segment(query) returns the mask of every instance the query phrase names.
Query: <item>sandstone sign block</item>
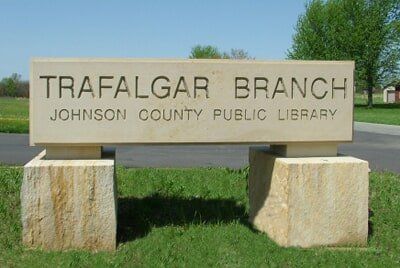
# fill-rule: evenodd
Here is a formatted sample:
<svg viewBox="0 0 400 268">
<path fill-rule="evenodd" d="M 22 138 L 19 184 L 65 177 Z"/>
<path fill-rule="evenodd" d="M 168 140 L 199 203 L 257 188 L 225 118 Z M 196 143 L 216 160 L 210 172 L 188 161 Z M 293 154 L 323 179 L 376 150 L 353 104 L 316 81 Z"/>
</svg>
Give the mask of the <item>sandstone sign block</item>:
<svg viewBox="0 0 400 268">
<path fill-rule="evenodd" d="M 102 146 L 126 144 L 270 144 L 276 155 L 254 149 L 250 154 L 250 175 L 249 182 L 250 220 L 256 229 L 266 233 L 280 245 L 305 247 L 320 246 L 365 245 L 368 231 L 368 163 L 352 157 L 337 157 L 338 143 L 353 141 L 354 74 L 355 66 L 354 61 L 269 61 L 148 59 L 60 58 L 36 58 L 31 61 L 30 76 L 30 144 L 34 146 L 44 146 L 47 150 L 26 165 L 21 193 L 22 208 L 23 242 L 26 246 L 54 250 L 74 249 L 113 250 L 116 246 L 116 195 L 114 158 L 103 158 Z"/>
<path fill-rule="evenodd" d="M 117 228 L 116 209 L 116 188 L 114 176 L 115 171 L 114 162 L 114 157 L 95 160 L 46 160 L 44 151 L 24 166 L 24 176 L 21 191 L 22 223 L 23 227 L 22 242 L 29 247 L 52 250 L 85 249 L 95 251 L 112 250 L 116 249 L 116 234 Z"/>
<path fill-rule="evenodd" d="M 353 137 L 354 61 L 258 61 L 212 60 L 120 59 L 86 59 L 38 58 L 31 61 L 30 122 L 30 141 L 32 145 L 55 146 L 67 144 L 84 145 L 172 143 L 277 143 L 284 144 L 288 142 L 338 142 L 351 141 Z"/>
<path fill-rule="evenodd" d="M 368 230 L 368 162 L 352 157 L 343 156 L 333 157 L 309 157 L 287 158 L 278 156 L 271 152 L 261 150 L 253 147 L 250 152 L 250 173 L 249 177 L 250 221 L 257 230 L 267 233 L 269 237 L 280 245 L 285 247 L 294 246 L 304 247 L 323 246 L 365 246 L 367 242 Z"/>
</svg>

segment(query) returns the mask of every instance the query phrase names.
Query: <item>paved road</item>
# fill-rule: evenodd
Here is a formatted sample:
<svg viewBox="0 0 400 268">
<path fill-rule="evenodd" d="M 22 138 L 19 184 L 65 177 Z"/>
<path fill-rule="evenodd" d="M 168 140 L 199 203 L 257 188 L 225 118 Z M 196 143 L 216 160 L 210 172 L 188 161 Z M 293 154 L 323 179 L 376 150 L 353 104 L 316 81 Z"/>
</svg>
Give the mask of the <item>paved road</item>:
<svg viewBox="0 0 400 268">
<path fill-rule="evenodd" d="M 213 167 L 220 166 L 234 168 L 239 168 L 248 164 L 248 149 L 249 145 L 181 145 L 177 146 L 165 145 L 161 146 L 149 145 L 141 145 L 139 146 L 117 146 L 117 162 L 128 167 L 198 167 L 202 166 Z M 374 124 L 355 123 L 355 138 L 353 143 L 339 145 L 339 152 L 343 154 L 350 155 L 369 161 L 371 169 L 376 170 L 386 170 L 400 173 L 400 127 L 387 126 Z M 28 146 L 28 135 L 24 134 L 4 134 L 0 133 L 0 163 L 23 165 L 42 149 Z"/>
</svg>

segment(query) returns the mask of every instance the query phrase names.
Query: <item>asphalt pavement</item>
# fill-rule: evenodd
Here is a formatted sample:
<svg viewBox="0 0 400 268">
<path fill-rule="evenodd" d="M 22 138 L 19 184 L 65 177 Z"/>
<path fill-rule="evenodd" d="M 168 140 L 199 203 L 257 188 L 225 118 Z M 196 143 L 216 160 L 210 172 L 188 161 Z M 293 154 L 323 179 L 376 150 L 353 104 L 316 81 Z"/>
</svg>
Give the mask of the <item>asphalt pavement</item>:
<svg viewBox="0 0 400 268">
<path fill-rule="evenodd" d="M 217 167 L 240 168 L 248 165 L 248 150 L 250 145 L 131 145 L 127 146 L 116 146 L 116 151 L 117 163 L 129 167 Z M 355 123 L 355 134 L 353 143 L 341 144 L 339 147 L 339 153 L 356 157 L 369 161 L 371 170 L 385 170 L 400 173 L 400 126 L 393 126 L 364 123 Z M 42 148 L 30 147 L 27 134 L 10 134 L 0 133 L 0 163 L 15 165 L 23 165 L 29 161 L 42 150 Z"/>
</svg>

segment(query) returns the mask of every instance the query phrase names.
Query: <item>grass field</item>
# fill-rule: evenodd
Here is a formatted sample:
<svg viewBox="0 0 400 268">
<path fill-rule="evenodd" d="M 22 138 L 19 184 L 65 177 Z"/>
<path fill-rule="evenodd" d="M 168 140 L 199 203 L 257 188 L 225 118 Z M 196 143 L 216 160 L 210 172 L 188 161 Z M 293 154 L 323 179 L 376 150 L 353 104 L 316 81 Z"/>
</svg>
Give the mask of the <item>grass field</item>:
<svg viewBox="0 0 400 268">
<path fill-rule="evenodd" d="M 388 173 L 371 173 L 370 188 L 371 231 L 367 248 L 338 249 L 318 248 L 314 249 L 280 248 L 265 235 L 252 230 L 247 222 L 248 201 L 246 191 L 246 172 L 222 169 L 127 169 L 119 167 L 117 171 L 119 199 L 118 228 L 119 245 L 117 251 L 112 253 L 92 253 L 80 251 L 58 252 L 45 252 L 38 250 L 27 250 L 21 245 L 20 204 L 19 192 L 22 176 L 22 168 L 0 167 L 0 267 L 95 267 L 144 266 L 148 267 L 183 266 L 202 267 L 213 266 L 236 267 L 258 267 L 262 266 L 297 267 L 323 266 L 356 267 L 366 266 L 381 267 L 400 267 L 400 175 Z"/>
<path fill-rule="evenodd" d="M 0 132 L 11 133 L 28 133 L 29 129 L 29 103 L 28 99 L 18 98 L 8 98 L 0 97 Z M 374 96 L 374 108 L 370 109 L 366 107 L 366 97 L 359 94 L 357 94 L 355 100 L 355 121 L 396 125 L 400 125 L 400 104 L 384 104 L 382 101 L 382 94 L 378 94 Z"/>
<path fill-rule="evenodd" d="M 376 123 L 383 124 L 396 125 L 400 125 L 400 104 L 387 104 L 383 103 L 383 99 L 382 94 L 376 94 L 373 99 L 374 103 L 374 108 L 368 108 L 366 104 L 367 100 L 366 96 L 357 93 L 355 100 L 355 104 L 354 117 L 355 121 L 362 122 Z"/>
<path fill-rule="evenodd" d="M 29 100 L 25 98 L 16 98 L 0 97 L 0 132 L 11 133 L 29 133 Z"/>
</svg>

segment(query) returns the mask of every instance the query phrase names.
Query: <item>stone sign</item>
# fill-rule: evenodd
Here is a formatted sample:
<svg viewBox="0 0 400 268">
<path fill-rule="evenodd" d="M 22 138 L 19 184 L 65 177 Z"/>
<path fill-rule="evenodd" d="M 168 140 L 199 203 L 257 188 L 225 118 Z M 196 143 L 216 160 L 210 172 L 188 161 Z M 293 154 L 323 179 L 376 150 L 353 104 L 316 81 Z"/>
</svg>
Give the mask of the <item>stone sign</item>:
<svg viewBox="0 0 400 268">
<path fill-rule="evenodd" d="M 214 60 L 150 60 L 118 59 L 34 59 L 31 64 L 30 141 L 32 145 L 83 144 L 90 145 L 137 143 L 248 143 L 332 142 L 351 141 L 353 132 L 353 80 L 354 62 L 282 61 L 278 62 Z"/>
<path fill-rule="evenodd" d="M 249 221 L 255 229 L 266 233 L 281 246 L 296 246 L 300 247 L 366 245 L 368 234 L 368 162 L 352 157 L 337 154 L 338 143 L 352 140 L 353 126 L 354 62 L 283 61 L 279 62 L 219 60 L 144 60 L 122 59 L 34 59 L 31 68 L 30 111 L 30 145 L 43 145 L 46 149 L 25 165 L 21 194 L 22 242 L 28 247 L 55 250 L 83 249 L 90 250 L 114 250 L 117 245 L 117 194 L 115 176 L 115 153 L 101 149 L 104 144 L 194 143 L 271 143 L 269 150 L 266 146 L 250 148 L 248 185 L 249 203 Z"/>
</svg>

